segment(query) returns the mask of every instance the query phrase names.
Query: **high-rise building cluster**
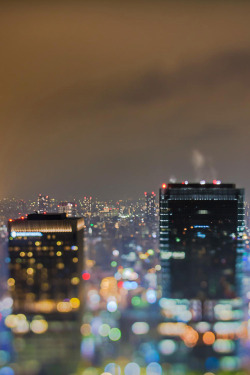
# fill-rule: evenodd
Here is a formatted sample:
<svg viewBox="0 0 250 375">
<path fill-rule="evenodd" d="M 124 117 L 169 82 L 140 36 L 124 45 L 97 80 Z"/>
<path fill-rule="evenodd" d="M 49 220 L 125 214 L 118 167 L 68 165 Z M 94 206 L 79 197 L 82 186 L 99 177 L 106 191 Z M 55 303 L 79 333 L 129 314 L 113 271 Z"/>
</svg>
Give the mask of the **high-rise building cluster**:
<svg viewBox="0 0 250 375">
<path fill-rule="evenodd" d="M 138 201 L 128 200 L 103 201 L 91 196 L 85 196 L 81 199 L 59 200 L 40 194 L 37 200 L 23 201 L 15 199 L 2 200 L 0 235 L 0 244 L 4 245 L 8 231 L 8 254 L 3 253 L 0 264 L 1 281 L 8 289 L 9 297 L 0 296 L 0 312 L 3 317 L 2 321 L 14 334 L 14 348 L 18 347 L 21 336 L 26 344 L 21 346 L 17 357 L 19 366 L 26 369 L 25 375 L 35 375 L 56 373 L 55 366 L 61 366 L 59 372 L 75 373 L 77 367 L 85 375 L 89 371 L 100 373 L 126 373 L 164 374 L 169 371 L 174 374 L 193 370 L 200 374 L 231 370 L 240 371 L 240 363 L 249 363 L 247 323 L 250 319 L 248 305 L 250 301 L 250 258 L 248 254 L 250 246 L 250 231 L 248 221 L 248 206 L 244 201 L 244 190 L 236 188 L 235 184 L 225 184 L 216 179 L 212 182 L 163 184 L 160 190 L 159 201 L 155 192 L 145 193 Z M 30 346 L 36 351 L 37 372 L 26 370 L 32 358 Z M 127 364 L 120 360 L 120 353 L 126 353 Z"/>
</svg>

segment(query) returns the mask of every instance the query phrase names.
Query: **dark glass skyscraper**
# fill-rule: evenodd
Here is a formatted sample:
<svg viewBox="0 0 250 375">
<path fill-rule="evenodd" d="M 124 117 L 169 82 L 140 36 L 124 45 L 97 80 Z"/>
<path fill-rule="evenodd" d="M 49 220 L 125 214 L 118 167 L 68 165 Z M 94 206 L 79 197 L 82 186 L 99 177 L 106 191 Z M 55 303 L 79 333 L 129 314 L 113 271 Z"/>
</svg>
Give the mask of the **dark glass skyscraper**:
<svg viewBox="0 0 250 375">
<path fill-rule="evenodd" d="M 244 189 L 238 189 L 232 184 L 222 184 L 218 181 L 208 185 L 203 181 L 199 184 L 191 184 L 187 183 L 163 185 L 160 191 L 160 250 L 162 266 L 162 287 L 163 295 L 173 298 L 193 298 L 198 300 L 232 298 L 237 297 L 236 282 L 237 255 L 243 251 L 242 237 L 244 228 Z"/>
<path fill-rule="evenodd" d="M 211 185 L 202 180 L 200 184 L 186 182 L 167 185 L 163 184 L 160 190 L 160 252 L 162 271 L 162 293 L 163 297 L 160 302 L 165 320 L 160 327 L 161 335 L 166 339 L 174 339 L 175 354 L 167 359 L 173 363 L 183 363 L 193 369 L 213 372 L 219 369 L 224 369 L 229 354 L 234 362 L 232 369 L 239 369 L 239 362 L 236 357 L 239 347 L 239 338 L 244 330 L 241 321 L 244 315 L 241 294 L 241 278 L 242 256 L 244 252 L 243 232 L 245 227 L 244 218 L 244 190 L 236 188 L 234 184 L 223 184 L 215 180 Z"/>
</svg>

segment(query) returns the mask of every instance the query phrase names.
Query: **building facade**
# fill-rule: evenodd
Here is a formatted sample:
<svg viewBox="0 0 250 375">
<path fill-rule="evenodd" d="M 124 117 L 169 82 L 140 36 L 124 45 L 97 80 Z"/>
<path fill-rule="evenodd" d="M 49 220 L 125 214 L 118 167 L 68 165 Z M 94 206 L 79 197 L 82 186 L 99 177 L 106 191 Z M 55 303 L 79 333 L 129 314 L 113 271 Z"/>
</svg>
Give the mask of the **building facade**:
<svg viewBox="0 0 250 375">
<path fill-rule="evenodd" d="M 236 285 L 236 275 L 237 255 L 243 252 L 244 210 L 244 189 L 236 189 L 234 184 L 220 184 L 215 180 L 213 184 L 164 184 L 160 191 L 160 253 L 162 265 L 163 285 L 163 294 L 176 298 L 195 298 L 200 299 L 231 298 L 237 296 Z"/>
<path fill-rule="evenodd" d="M 219 180 L 209 184 L 201 181 L 200 185 L 196 183 L 164 184 L 160 190 L 160 252 L 162 275 L 162 315 L 166 317 L 162 324 L 163 334 L 168 339 L 168 326 L 173 330 L 171 337 L 176 348 L 175 354 L 167 359 L 175 363 L 184 363 L 193 369 L 213 372 L 219 369 L 223 369 L 229 354 L 233 360 L 232 369 L 238 369 L 240 365 L 237 356 L 239 349 L 239 337 L 244 337 L 245 331 L 243 322 L 244 318 L 242 294 L 242 273 L 245 248 L 244 243 L 244 190 L 236 188 L 234 184 L 221 184 Z"/>
<path fill-rule="evenodd" d="M 9 236 L 9 252 L 10 286 L 14 302 L 13 311 L 25 313 L 45 313 L 50 314 L 68 312 L 70 313 L 78 310 L 82 296 L 81 275 L 83 271 L 83 236 L 84 220 L 81 218 L 67 218 L 65 214 L 31 214 L 25 219 L 10 220 L 8 224 Z"/>
</svg>

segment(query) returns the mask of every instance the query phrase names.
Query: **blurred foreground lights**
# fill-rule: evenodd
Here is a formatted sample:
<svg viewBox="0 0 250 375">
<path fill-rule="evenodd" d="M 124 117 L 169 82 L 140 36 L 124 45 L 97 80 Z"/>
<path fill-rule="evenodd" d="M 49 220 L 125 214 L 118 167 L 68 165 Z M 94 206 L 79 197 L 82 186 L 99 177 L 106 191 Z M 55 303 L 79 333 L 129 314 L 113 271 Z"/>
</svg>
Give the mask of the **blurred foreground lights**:
<svg viewBox="0 0 250 375">
<path fill-rule="evenodd" d="M 82 335 L 85 336 L 90 336 L 91 334 L 91 328 L 90 324 L 82 324 L 81 328 L 80 329 Z"/>
<path fill-rule="evenodd" d="M 205 333 L 207 331 L 211 328 L 211 325 L 207 322 L 201 322 L 197 323 L 196 327 L 197 331 L 201 333 Z"/>
<path fill-rule="evenodd" d="M 82 279 L 85 281 L 88 281 L 90 278 L 90 274 L 88 272 L 84 272 L 82 275 Z"/>
<path fill-rule="evenodd" d="M 177 345 L 176 345 L 175 341 L 166 339 L 168 340 L 164 340 L 160 341 L 159 346 L 158 344 L 159 350 L 163 355 L 169 355 L 173 354 L 176 350 L 177 349 Z"/>
<path fill-rule="evenodd" d="M 213 350 L 218 353 L 230 353 L 234 351 L 235 349 L 235 342 L 231 340 L 223 339 L 216 339 L 213 345 Z"/>
<path fill-rule="evenodd" d="M 13 299 L 11 297 L 7 297 L 5 298 L 1 301 L 0 302 L 0 311 L 7 310 L 11 308 L 13 304 Z"/>
<path fill-rule="evenodd" d="M 169 336 L 180 336 L 178 337 L 185 336 L 183 335 L 188 332 L 186 332 L 188 326 L 184 323 L 166 322 L 164 323 L 160 323 L 157 328 L 158 332 L 162 335 Z"/>
<path fill-rule="evenodd" d="M 132 329 L 131 327 L 133 333 L 137 335 L 141 335 L 146 334 L 149 332 L 149 327 L 148 323 L 144 322 L 136 322 L 132 325 Z"/>
<path fill-rule="evenodd" d="M 81 280 L 77 277 L 73 277 L 71 280 L 71 284 L 74 285 L 78 285 L 80 281 Z"/>
<path fill-rule="evenodd" d="M 57 305 L 57 309 L 59 312 L 66 313 L 70 312 L 72 310 L 72 306 L 71 306 L 70 302 L 64 301 L 63 302 L 59 302 Z"/>
<path fill-rule="evenodd" d="M 89 360 L 93 359 L 93 358 L 95 351 L 95 343 L 93 338 L 91 337 L 87 337 L 82 340 L 81 347 L 81 353 L 82 357 L 87 359 Z"/>
<path fill-rule="evenodd" d="M 99 327 L 98 334 L 99 332 L 100 336 L 105 337 L 109 336 L 110 330 L 111 329 L 109 325 L 107 324 L 103 324 Z"/>
<path fill-rule="evenodd" d="M 147 252 L 149 256 L 150 254 L 150 256 L 154 255 L 154 250 L 153 249 L 149 249 Z"/>
<path fill-rule="evenodd" d="M 107 310 L 110 312 L 115 312 L 117 310 L 117 306 L 118 307 L 116 302 L 115 301 L 111 301 L 107 303 Z"/>
<path fill-rule="evenodd" d="M 73 309 L 78 309 L 80 306 L 80 300 L 77 298 L 71 298 L 70 300 L 70 304 Z"/>
<path fill-rule="evenodd" d="M 16 315 L 11 314 L 7 316 L 5 320 L 5 325 L 9 328 L 13 328 L 17 325 L 18 319 Z"/>
<path fill-rule="evenodd" d="M 116 341 L 120 340 L 121 336 L 121 332 L 120 329 L 116 328 L 112 328 L 109 333 L 109 337 L 111 341 Z"/>
<path fill-rule="evenodd" d="M 121 370 L 120 366 L 114 363 L 110 363 L 105 367 L 104 371 L 109 374 L 114 375 L 121 375 Z"/>
<path fill-rule="evenodd" d="M 185 329 L 184 333 L 182 337 L 182 338 L 184 342 L 187 347 L 194 347 L 196 345 L 199 338 L 199 335 L 196 330 L 189 326 L 188 325 Z"/>
<path fill-rule="evenodd" d="M 228 371 L 232 371 L 238 369 L 240 365 L 240 359 L 236 357 L 232 356 L 224 356 L 226 357 L 222 357 L 220 361 L 220 366 L 222 370 Z"/>
<path fill-rule="evenodd" d="M 7 282 L 8 286 L 11 287 L 15 285 L 15 279 L 13 278 L 9 278 Z"/>
<path fill-rule="evenodd" d="M 148 289 L 146 293 L 146 298 L 148 303 L 153 304 L 156 302 L 157 298 L 156 291 L 152 289 Z"/>
<path fill-rule="evenodd" d="M 138 288 L 138 283 L 134 281 L 124 281 L 123 286 L 124 289 L 129 290 L 134 290 Z"/>
<path fill-rule="evenodd" d="M 215 341 L 215 334 L 213 332 L 209 331 L 205 333 L 204 333 L 203 337 L 203 341 L 205 345 L 212 345 Z"/>
<path fill-rule="evenodd" d="M 45 333 L 48 329 L 48 324 L 46 320 L 42 319 L 35 319 L 31 322 L 30 327 L 31 331 L 36 334 L 41 334 Z"/>
<path fill-rule="evenodd" d="M 119 251 L 117 250 L 113 250 L 113 256 L 117 257 L 118 255 L 119 257 Z"/>
<path fill-rule="evenodd" d="M 27 320 L 25 315 L 21 314 L 19 314 L 15 316 L 17 317 L 16 323 L 12 330 L 13 330 L 14 333 L 19 334 L 24 334 L 29 332 L 29 324 Z"/>
<path fill-rule="evenodd" d="M 162 369 L 161 365 L 155 362 L 153 362 L 149 364 L 146 369 L 146 374 L 149 375 L 162 375 Z"/>
<path fill-rule="evenodd" d="M 136 363 L 130 362 L 132 363 L 128 363 L 125 367 L 124 372 L 125 375 L 140 375 L 141 372 L 140 367 L 137 363 Z"/>
<path fill-rule="evenodd" d="M 11 367 L 5 366 L 7 367 L 2 367 L 0 370 L 0 375 L 13 375 L 15 374 L 13 369 Z"/>
</svg>

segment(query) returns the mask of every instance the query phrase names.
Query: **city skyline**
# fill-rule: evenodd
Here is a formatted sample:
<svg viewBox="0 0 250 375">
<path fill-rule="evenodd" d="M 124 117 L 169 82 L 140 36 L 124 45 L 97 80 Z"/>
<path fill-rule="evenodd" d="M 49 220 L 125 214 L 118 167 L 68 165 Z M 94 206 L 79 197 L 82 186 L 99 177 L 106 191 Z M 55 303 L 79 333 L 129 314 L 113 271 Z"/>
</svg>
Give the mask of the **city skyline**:
<svg viewBox="0 0 250 375">
<path fill-rule="evenodd" d="M 34 192 L 41 192 L 61 198 L 69 192 L 78 198 L 83 193 L 98 196 L 102 199 L 139 196 L 141 191 L 154 190 L 173 176 L 179 181 L 217 178 L 225 182 L 235 182 L 246 189 L 247 197 L 250 183 L 247 173 L 249 154 L 248 142 L 250 113 L 248 107 L 250 70 L 249 17 L 250 4 L 246 2 L 178 2 L 134 3 L 108 2 L 61 3 L 59 8 L 56 2 L 37 2 L 33 5 L 26 1 L 13 5 L 6 3 L 2 5 L 0 29 L 2 37 L 1 80 L 1 109 L 0 116 L 1 130 L 1 173 L 0 196 L 19 196 L 26 199 Z"/>
</svg>

